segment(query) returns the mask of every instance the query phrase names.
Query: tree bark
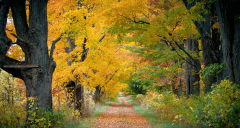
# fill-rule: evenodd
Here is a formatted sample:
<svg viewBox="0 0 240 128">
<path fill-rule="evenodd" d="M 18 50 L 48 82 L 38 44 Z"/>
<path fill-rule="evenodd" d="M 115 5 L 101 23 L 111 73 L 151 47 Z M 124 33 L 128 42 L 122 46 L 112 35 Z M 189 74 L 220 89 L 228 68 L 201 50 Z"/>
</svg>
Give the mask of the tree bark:
<svg viewBox="0 0 240 128">
<path fill-rule="evenodd" d="M 240 21 L 239 17 L 240 13 L 237 1 L 231 0 L 219 0 L 215 2 L 215 6 L 216 8 L 219 21 L 221 37 L 222 37 L 222 54 L 223 60 L 226 64 L 226 69 L 223 70 L 222 74 L 223 78 L 227 78 L 234 83 L 239 84 L 240 84 L 240 77 L 239 73 L 240 71 L 240 66 L 239 62 L 240 58 Z"/>
<path fill-rule="evenodd" d="M 7 0 L 0 0 L 0 66 L 1 68 L 6 57 L 5 56 L 8 50 L 12 43 L 12 42 L 7 36 L 5 32 L 6 28 L 7 20 L 9 9 L 9 1 Z M 0 71 L 1 73 L 1 69 Z"/>
<path fill-rule="evenodd" d="M 179 75 L 180 78 L 179 83 L 178 96 L 179 100 L 181 98 L 182 92 L 182 84 L 183 86 L 182 78 L 183 72 L 180 72 Z M 180 68 L 183 68 L 183 64 L 182 65 L 181 63 Z"/>
<path fill-rule="evenodd" d="M 215 44 L 218 42 L 214 42 L 214 41 L 211 37 L 207 36 L 202 32 L 201 36 L 202 48 L 202 53 L 204 61 L 204 65 L 206 66 L 210 66 L 210 65 L 215 63 L 219 63 L 219 60 L 216 49 L 217 49 L 218 46 L 219 48 L 219 44 Z M 214 74 L 208 77 L 206 82 L 205 83 L 205 93 L 210 92 L 212 84 L 217 82 L 217 77 L 215 73 Z M 204 22 L 202 22 L 203 28 L 208 34 L 209 35 L 211 35 L 210 28 L 210 14 L 203 13 L 202 15 L 203 17 L 206 21 Z"/>
<path fill-rule="evenodd" d="M 200 80 L 199 73 L 200 69 L 194 66 L 191 65 L 201 65 L 200 64 L 200 63 L 198 59 L 195 59 L 195 61 L 192 61 L 188 58 L 187 57 L 188 62 L 192 63 L 193 64 L 186 63 L 186 68 L 187 66 L 186 73 L 186 96 L 188 99 L 190 95 L 199 95 L 200 91 L 200 86 L 199 82 Z M 188 39 L 188 43 L 187 50 L 190 51 L 194 51 L 198 56 L 199 50 L 198 45 L 198 41 L 193 39 Z M 199 64 L 195 64 L 196 61 Z"/>
<path fill-rule="evenodd" d="M 93 101 L 94 99 L 95 103 L 100 102 L 101 91 L 100 86 L 96 86 L 95 88 L 95 92 L 93 96 Z"/>
<path fill-rule="evenodd" d="M 83 110 L 84 102 L 84 87 L 80 84 L 77 83 L 75 79 L 75 81 L 71 81 L 68 83 L 74 83 L 74 86 L 70 86 L 69 84 L 65 87 L 72 87 L 67 89 L 70 90 L 74 90 L 72 91 L 73 93 L 73 99 L 71 100 L 74 105 L 74 109 L 79 110 L 80 114 L 83 115 L 83 112 L 80 110 Z M 69 53 L 73 51 L 76 47 L 75 43 L 75 39 L 71 39 L 70 37 L 67 37 L 67 42 L 70 46 L 71 47 L 66 47 L 65 49 L 66 53 Z M 84 42 L 82 46 L 83 48 L 83 53 L 85 53 L 81 55 L 81 60 L 80 62 L 82 62 L 86 59 L 87 53 L 85 50 L 86 49 L 85 46 L 87 41 L 85 37 Z M 67 62 L 68 62 L 68 66 L 72 66 L 70 65 L 74 62 L 72 60 L 68 59 Z M 82 57 L 83 55 L 85 58 Z M 75 89 L 70 89 L 73 88 Z"/>
<path fill-rule="evenodd" d="M 26 88 L 26 94 L 27 98 L 34 98 L 34 100 L 28 100 L 26 106 L 27 112 L 27 116 L 26 120 L 28 121 L 28 117 L 30 116 L 29 110 L 34 110 L 35 108 L 31 107 L 32 102 L 37 107 L 48 111 L 52 109 L 52 75 L 57 63 L 53 62 L 53 58 L 48 55 L 47 37 L 48 35 L 47 9 L 47 4 L 48 0 L 35 0 L 30 1 L 29 10 L 29 25 L 28 27 L 26 12 L 25 4 L 25 0 L 2 0 L 4 4 L 0 6 L 1 11 L 0 12 L 0 36 L 1 40 L 0 43 L 1 47 L 0 60 L 1 68 L 10 73 L 15 77 L 21 78 L 25 82 Z M 6 36 L 5 30 L 9 6 L 11 7 L 14 24 L 18 38 L 16 43 L 20 46 L 25 54 L 25 62 L 18 62 L 18 61 L 5 56 L 7 51 L 11 44 L 11 42 Z M 14 68 L 4 68 L 3 65 L 19 65 L 17 64 L 28 65 L 39 65 L 38 67 Z"/>
<path fill-rule="evenodd" d="M 204 61 L 204 65 L 207 66 L 208 66 L 215 63 L 219 63 L 219 60 L 218 55 L 215 50 L 217 46 L 218 47 L 220 46 L 215 42 L 214 41 L 211 36 L 210 29 L 210 14 L 207 14 L 203 13 L 202 15 L 205 19 L 206 20 L 205 22 L 201 22 L 197 20 L 193 22 L 198 30 L 201 36 L 202 49 L 202 53 Z M 205 84 L 205 92 L 207 92 L 211 91 L 211 85 L 217 81 L 216 76 L 216 74 L 213 75 L 208 77 L 208 78 Z M 183 2 L 188 10 L 196 4 L 193 3 L 187 3 L 187 0 L 183 0 Z"/>
</svg>

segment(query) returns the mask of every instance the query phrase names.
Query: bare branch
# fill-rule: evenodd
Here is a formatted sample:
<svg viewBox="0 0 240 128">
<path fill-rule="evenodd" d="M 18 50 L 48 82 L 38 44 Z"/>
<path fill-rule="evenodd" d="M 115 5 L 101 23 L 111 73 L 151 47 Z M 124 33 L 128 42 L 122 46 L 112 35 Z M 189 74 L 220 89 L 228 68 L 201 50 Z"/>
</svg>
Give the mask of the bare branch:
<svg viewBox="0 0 240 128">
<path fill-rule="evenodd" d="M 134 17 L 133 21 L 131 18 L 126 17 L 122 15 L 121 16 L 135 23 L 140 24 L 146 24 L 150 25 L 150 23 L 145 21 L 140 20 L 136 21 Z"/>
<path fill-rule="evenodd" d="M 7 29 L 5 30 L 12 32 L 13 31 L 13 27 L 11 30 Z"/>
<path fill-rule="evenodd" d="M 10 34 L 15 37 L 20 41 L 27 44 L 31 44 L 27 42 L 22 39 L 13 33 Z"/>
<path fill-rule="evenodd" d="M 197 65 L 197 66 L 200 70 L 201 68 L 200 67 L 202 66 L 200 65 L 196 62 L 196 61 L 188 52 L 175 41 L 174 42 L 178 47 L 178 48 L 184 52 L 187 56 L 197 64 L 199 65 Z M 173 47 L 172 42 L 169 42 L 172 47 L 174 48 L 174 45 Z M 168 45 L 168 44 L 165 40 L 166 45 Z M 162 36 L 156 35 L 160 37 Z M 161 38 L 166 39 L 164 37 Z M 170 33 L 169 35 L 171 36 Z"/>
<path fill-rule="evenodd" d="M 87 38 L 85 36 L 84 41 L 84 42 L 82 46 L 83 49 L 80 62 L 82 62 L 86 59 L 89 48 L 86 48 Z"/>
<path fill-rule="evenodd" d="M 61 39 L 63 34 L 61 34 L 57 39 L 52 42 L 52 45 L 50 53 L 50 58 L 53 62 L 53 52 L 55 48 L 55 44 Z"/>
<path fill-rule="evenodd" d="M 180 49 L 186 54 L 187 54 L 187 56 L 197 64 L 198 68 L 201 69 L 200 67 L 202 66 L 200 65 L 199 65 L 197 61 L 183 48 L 175 41 L 175 43 L 178 47 Z"/>
<path fill-rule="evenodd" d="M 109 80 L 104 84 L 107 84 L 111 81 L 114 76 L 118 71 L 120 69 L 116 70 Z"/>
<path fill-rule="evenodd" d="M 8 65 L 16 65 L 16 66 L 24 63 L 25 62 L 21 62 L 17 60 L 13 59 L 9 57 L 5 56 L 4 61 L 2 61 L 2 65 L 6 65 L 4 66 Z M 21 70 L 20 69 L 12 68 L 5 68 L 3 67 L 5 66 L 1 67 L 2 69 L 11 74 L 15 77 L 20 78 L 22 79 L 21 72 Z"/>
<path fill-rule="evenodd" d="M 175 51 L 180 58 L 184 60 L 189 64 L 197 68 L 199 68 L 197 66 L 193 64 L 183 57 L 176 51 L 178 50 L 175 50 Z"/>
<path fill-rule="evenodd" d="M 100 42 L 104 39 L 105 35 L 104 35 L 100 38 L 99 42 Z"/>
<path fill-rule="evenodd" d="M 11 58 L 7 56 L 5 56 L 5 61 L 3 61 L 3 65 L 12 65 L 23 64 L 24 62 L 19 61 L 15 59 Z"/>
<path fill-rule="evenodd" d="M 134 19 L 134 23 L 142 24 L 146 24 L 151 25 L 149 24 L 151 23 L 147 22 L 141 20 L 135 21 Z"/>
<path fill-rule="evenodd" d="M 4 65 L 3 68 L 13 68 L 20 69 L 33 68 L 37 68 L 40 66 L 38 65 Z"/>
</svg>

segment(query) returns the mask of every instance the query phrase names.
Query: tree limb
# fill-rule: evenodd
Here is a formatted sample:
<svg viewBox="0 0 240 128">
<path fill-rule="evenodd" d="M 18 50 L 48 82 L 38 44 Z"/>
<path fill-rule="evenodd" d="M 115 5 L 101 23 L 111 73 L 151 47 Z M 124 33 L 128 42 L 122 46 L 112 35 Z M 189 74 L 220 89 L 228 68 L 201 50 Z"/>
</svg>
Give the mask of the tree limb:
<svg viewBox="0 0 240 128">
<path fill-rule="evenodd" d="M 31 44 L 27 42 L 22 39 L 13 33 L 9 33 L 20 41 L 26 44 Z"/>
<path fill-rule="evenodd" d="M 11 30 L 7 29 L 5 30 L 12 32 L 13 31 L 13 27 Z"/>
<path fill-rule="evenodd" d="M 186 54 L 188 55 L 188 57 L 196 63 L 199 69 L 200 69 L 201 65 L 199 65 L 195 59 L 183 48 L 175 41 L 175 43 L 178 47 L 180 49 Z"/>
<path fill-rule="evenodd" d="M 141 20 L 135 21 L 135 18 L 133 22 L 139 24 L 146 24 L 151 25 L 149 24 L 151 23 L 147 22 Z"/>
<path fill-rule="evenodd" d="M 112 80 L 113 76 L 117 73 L 119 69 L 117 70 L 116 70 L 109 80 L 104 84 L 107 84 Z"/>
<path fill-rule="evenodd" d="M 183 57 L 176 51 L 178 50 L 174 50 L 177 54 L 178 56 L 184 60 L 189 64 L 197 68 L 199 68 L 197 66 L 193 64 Z"/>
<path fill-rule="evenodd" d="M 2 67 L 1 68 L 7 72 L 11 74 L 15 77 L 22 79 L 21 72 L 21 70 L 20 69 L 10 68 L 4 68 L 4 65 L 20 65 L 24 63 L 25 62 L 21 62 L 19 61 L 6 56 L 5 57 L 5 58 L 2 62 Z"/>
<path fill-rule="evenodd" d="M 100 42 L 104 39 L 105 35 L 105 34 L 100 38 L 99 42 Z"/>
<path fill-rule="evenodd" d="M 26 34 L 29 29 L 27 20 L 26 9 L 26 5 L 25 7 L 26 0 L 8 0 L 10 1 L 10 5 L 12 13 L 12 15 L 13 19 L 16 32 L 19 37 L 23 38 L 25 34 Z"/>
<path fill-rule="evenodd" d="M 145 21 L 140 20 L 136 21 L 134 17 L 133 21 L 131 18 L 126 17 L 122 15 L 121 16 L 135 23 L 140 24 L 145 24 L 150 25 L 150 23 Z"/>
<path fill-rule="evenodd" d="M 194 58 L 183 48 L 175 41 L 174 42 L 178 47 L 178 48 L 184 52 L 187 56 L 197 64 L 198 64 Z M 172 45 L 170 46 L 174 48 L 174 45 L 173 47 L 172 42 L 169 42 L 170 45 Z M 163 41 L 167 44 L 165 45 L 168 45 L 167 41 Z M 201 66 L 202 65 L 198 65 L 199 70 Z M 166 39 L 164 37 L 161 38 Z M 162 36 L 157 35 L 160 37 Z"/>
<path fill-rule="evenodd" d="M 84 41 L 82 47 L 83 49 L 81 57 L 80 62 L 82 62 L 86 59 L 89 48 L 86 48 L 86 46 L 87 38 L 85 36 Z"/>
<path fill-rule="evenodd" d="M 61 39 L 63 34 L 61 34 L 57 39 L 52 42 L 52 45 L 50 53 L 50 58 L 53 62 L 53 52 L 55 48 L 55 44 Z"/>
</svg>

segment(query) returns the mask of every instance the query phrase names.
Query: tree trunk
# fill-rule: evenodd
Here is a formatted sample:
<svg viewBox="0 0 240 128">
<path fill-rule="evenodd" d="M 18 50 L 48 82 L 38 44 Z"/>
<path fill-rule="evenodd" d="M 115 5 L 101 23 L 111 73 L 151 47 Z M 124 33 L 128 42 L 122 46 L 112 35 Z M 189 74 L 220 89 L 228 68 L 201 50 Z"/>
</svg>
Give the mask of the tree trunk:
<svg viewBox="0 0 240 128">
<path fill-rule="evenodd" d="M 182 78 L 183 72 L 180 72 L 179 75 L 180 78 L 179 83 L 178 96 L 179 100 L 181 98 L 182 92 L 182 87 L 183 83 L 182 82 Z M 182 65 L 181 63 L 180 68 L 183 68 L 183 64 Z"/>
<path fill-rule="evenodd" d="M 231 0 L 219 0 L 215 2 L 215 6 L 216 8 L 219 21 L 221 37 L 222 37 L 222 54 L 223 60 L 226 64 L 226 69 L 223 70 L 222 74 L 223 78 L 227 78 L 234 83 L 239 84 L 240 84 L 240 77 L 239 73 L 240 71 L 240 66 L 239 62 L 240 58 L 240 21 L 239 17 L 240 13 L 237 1 Z"/>
<path fill-rule="evenodd" d="M 186 68 L 187 66 L 186 73 L 186 96 L 188 99 L 190 95 L 199 95 L 200 91 L 200 87 L 199 80 L 200 82 L 199 71 L 201 70 L 194 65 L 200 65 L 200 63 L 198 59 L 195 59 L 195 62 L 190 60 L 189 58 L 187 59 L 188 63 L 186 63 Z M 198 45 L 198 41 L 193 39 L 188 39 L 188 43 L 187 50 L 190 51 L 194 51 L 198 56 L 199 50 Z M 195 64 L 196 61 L 199 64 Z M 190 61 L 190 65 L 189 63 Z"/>
<path fill-rule="evenodd" d="M 198 30 L 201 36 L 202 49 L 202 53 L 204 61 L 204 65 L 207 66 L 211 65 L 209 64 L 219 63 L 219 59 L 217 54 L 215 50 L 219 48 L 219 45 L 215 42 L 212 39 L 210 31 L 210 15 L 205 13 L 201 15 L 205 18 L 206 21 L 205 22 L 201 22 L 197 20 L 193 22 Z M 208 78 L 205 84 L 205 92 L 209 92 L 211 89 L 211 85 L 217 81 L 216 76 L 216 74 L 213 75 L 208 77 Z M 183 2 L 188 10 L 196 4 L 193 3 L 187 3 L 187 0 L 183 0 Z"/>
<path fill-rule="evenodd" d="M 175 85 L 177 82 L 177 78 L 179 77 L 177 73 L 173 75 L 173 79 L 171 79 L 171 86 L 173 94 L 177 95 L 178 94 L 178 90 Z M 178 60 L 174 60 L 174 64 L 178 63 Z"/>
<path fill-rule="evenodd" d="M 34 0 L 30 1 L 29 10 L 29 26 L 28 26 L 26 13 L 25 0 L 3 0 L 3 6 L 0 6 L 0 22 L 1 22 L 0 26 L 1 30 L 0 35 L 2 39 L 1 44 L 1 51 L 0 66 L 6 71 L 10 73 L 15 77 L 23 79 L 25 83 L 26 87 L 26 95 L 28 99 L 32 98 L 35 100 L 28 100 L 26 105 L 27 113 L 27 119 L 32 114 L 28 111 L 35 109 L 30 106 L 34 103 L 36 107 L 46 110 L 52 110 L 52 93 L 51 95 L 52 87 L 52 75 L 55 68 L 56 64 L 53 60 L 52 55 L 48 55 L 47 37 L 48 35 L 47 9 L 47 4 L 48 0 Z M 16 60 L 9 58 L 5 56 L 7 48 L 11 44 L 3 32 L 5 32 L 6 23 L 7 17 L 7 13 L 10 5 L 17 35 L 17 43 L 22 49 L 25 54 L 25 62 L 19 62 Z M 15 65 L 11 68 L 6 68 L 2 67 L 4 65 Z M 19 68 L 19 64 L 26 65 L 30 65 L 30 66 L 24 66 L 24 68 Z M 6 10 L 5 4 L 6 6 L 9 1 L 9 5 Z M 51 53 L 55 49 L 51 48 Z M 2 18 L 6 19 L 2 22 Z"/>
<path fill-rule="evenodd" d="M 94 103 L 100 102 L 100 92 L 101 94 L 100 86 L 96 86 L 95 88 L 95 92 L 93 98 L 93 100 L 96 102 Z"/>
<path fill-rule="evenodd" d="M 9 1 L 7 0 L 1 0 L 0 3 L 0 66 L 1 68 L 6 57 L 5 56 L 8 50 L 12 43 L 12 42 L 7 36 L 5 32 L 6 28 L 7 19 L 9 10 Z M 1 73 L 1 69 L 0 71 Z"/>
<path fill-rule="evenodd" d="M 212 38 L 209 37 L 202 33 L 201 35 L 202 49 L 202 53 L 204 61 L 204 65 L 206 66 L 210 66 L 210 65 L 215 63 L 219 63 L 219 60 L 216 51 L 216 47 L 218 47 L 220 46 L 217 46 L 216 42 L 213 41 Z M 205 83 L 205 93 L 210 92 L 212 84 L 217 82 L 217 79 L 216 74 L 214 74 L 208 77 L 206 82 Z M 203 27 L 209 35 L 211 35 L 210 28 L 210 14 L 205 14 L 205 13 L 201 16 L 207 21 L 203 22 L 202 23 Z M 215 47 L 213 47 L 214 45 Z"/>
<path fill-rule="evenodd" d="M 80 84 L 79 84 L 75 81 L 70 81 L 70 83 L 75 83 L 73 84 L 75 85 L 70 87 L 75 89 L 73 89 L 73 98 L 72 103 L 74 103 L 74 108 L 78 110 L 79 110 L 80 114 L 83 115 L 82 111 L 80 110 L 83 110 L 84 102 L 84 87 Z M 66 53 L 68 53 L 72 52 L 75 48 L 76 47 L 75 43 L 75 39 L 71 39 L 70 37 L 67 37 L 67 43 L 69 43 L 70 47 L 66 47 L 65 49 Z M 84 50 L 83 51 L 82 53 L 84 53 L 81 57 L 81 62 L 83 62 L 86 58 L 87 51 L 84 51 L 86 50 L 85 46 L 87 41 L 85 37 L 84 41 L 83 46 L 82 46 Z M 68 65 L 68 66 L 72 66 L 70 65 L 74 62 L 73 61 L 69 59 L 68 61 L 67 59 Z M 67 87 L 69 86 L 68 84 Z"/>
<path fill-rule="evenodd" d="M 220 39 L 221 37 L 219 29 L 213 27 L 214 24 L 218 22 L 218 20 L 216 10 L 215 5 L 213 2 L 211 5 L 211 20 L 212 40 L 213 40 L 215 45 L 214 50 L 218 57 L 218 62 L 220 63 L 218 64 L 223 63 L 222 48 L 221 49 L 222 44 L 221 46 L 221 41 Z M 216 74 L 217 76 L 217 83 L 220 83 L 222 79 L 223 80 L 224 79 L 222 73 Z M 213 81 L 216 81 L 216 78 L 214 78 L 215 80 Z"/>
<path fill-rule="evenodd" d="M 50 58 L 48 54 L 47 37 L 48 32 L 47 13 L 47 0 L 38 0 L 30 1 L 30 5 L 29 12 L 30 10 L 29 21 L 29 28 L 27 28 L 26 19 L 25 15 L 26 14 L 25 10 L 25 0 L 22 0 L 21 6 L 18 8 L 18 2 L 12 0 L 11 6 L 13 14 L 13 18 L 14 22 L 17 32 L 18 36 L 29 43 L 23 48 L 25 52 L 25 64 L 32 65 L 39 65 L 39 68 L 29 68 L 21 70 L 21 74 L 26 86 L 26 94 L 27 98 L 31 97 L 35 98 L 36 106 L 40 108 L 44 108 L 46 110 L 52 110 L 52 75 L 56 65 L 54 61 Z M 32 103 L 29 99 L 27 102 L 27 111 L 34 108 L 30 108 Z M 18 21 L 24 20 L 24 25 Z M 27 112 L 27 117 L 29 117 L 31 113 Z M 25 13 L 25 14 L 18 14 L 21 13 Z M 23 15 L 25 17 L 20 17 Z"/>
</svg>

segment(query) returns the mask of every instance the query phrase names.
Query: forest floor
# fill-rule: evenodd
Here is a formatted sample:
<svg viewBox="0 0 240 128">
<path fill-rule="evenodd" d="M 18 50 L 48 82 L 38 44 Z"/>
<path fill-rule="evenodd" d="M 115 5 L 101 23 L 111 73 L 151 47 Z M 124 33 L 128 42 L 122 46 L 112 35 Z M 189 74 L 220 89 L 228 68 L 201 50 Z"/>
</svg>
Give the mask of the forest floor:
<svg viewBox="0 0 240 128">
<path fill-rule="evenodd" d="M 94 126 L 91 127 L 94 128 L 152 128 L 150 124 L 148 124 L 145 117 L 135 112 L 131 104 L 128 104 L 127 101 L 123 95 L 123 94 L 120 93 L 118 100 L 121 103 L 112 103 L 112 107 L 107 108 L 100 116 Z"/>
</svg>

